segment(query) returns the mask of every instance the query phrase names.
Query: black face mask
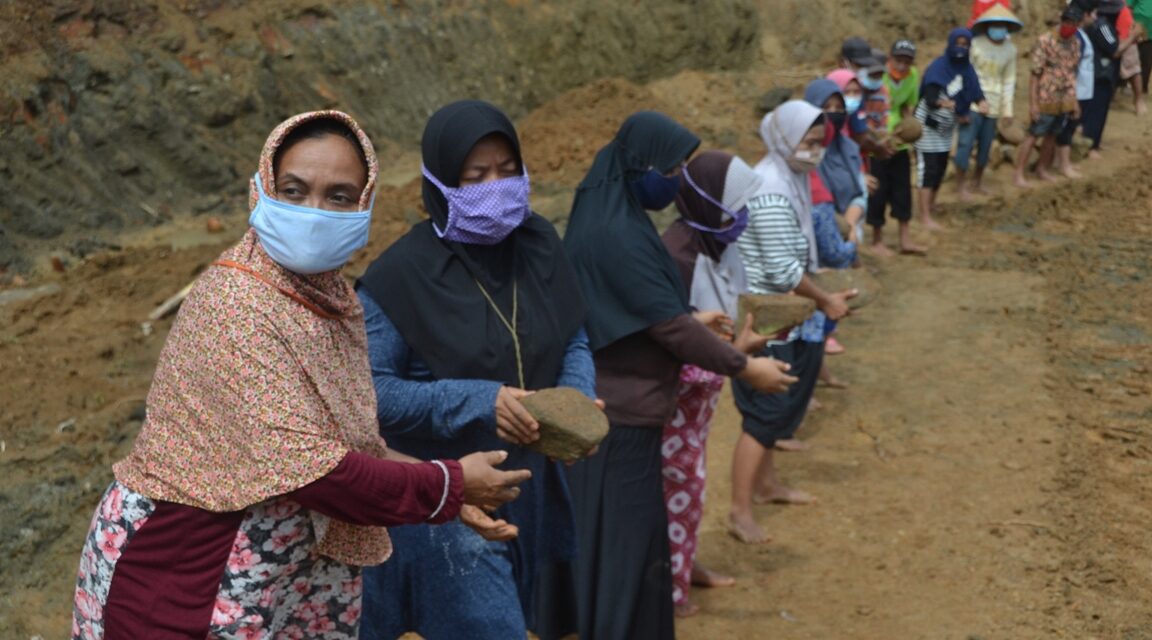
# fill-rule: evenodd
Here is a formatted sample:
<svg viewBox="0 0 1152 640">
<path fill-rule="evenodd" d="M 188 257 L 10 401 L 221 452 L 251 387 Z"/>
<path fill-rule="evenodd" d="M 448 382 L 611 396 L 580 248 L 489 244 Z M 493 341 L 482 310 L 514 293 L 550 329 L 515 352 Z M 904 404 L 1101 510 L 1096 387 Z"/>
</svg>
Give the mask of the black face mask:
<svg viewBox="0 0 1152 640">
<path fill-rule="evenodd" d="M 847 112 L 825 112 L 825 117 L 831 124 L 835 132 L 839 133 L 843 127 L 847 119 Z"/>
</svg>

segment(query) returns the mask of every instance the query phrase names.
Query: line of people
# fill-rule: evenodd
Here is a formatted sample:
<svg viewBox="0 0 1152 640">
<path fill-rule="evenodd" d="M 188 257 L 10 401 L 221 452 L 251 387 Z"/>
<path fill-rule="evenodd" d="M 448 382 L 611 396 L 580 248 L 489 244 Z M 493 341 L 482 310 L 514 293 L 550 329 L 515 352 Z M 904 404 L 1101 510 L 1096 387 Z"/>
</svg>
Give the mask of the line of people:
<svg viewBox="0 0 1152 640">
<path fill-rule="evenodd" d="M 997 119 L 1011 119 L 1015 54 L 1007 35 L 1020 21 L 998 4 L 950 35 L 947 52 L 919 74 L 914 43 L 899 39 L 886 55 L 857 37 L 843 43 L 843 65 L 764 116 L 759 127 L 766 154 L 753 166 L 722 150 L 699 150 L 700 138 L 664 114 L 639 111 L 600 150 L 576 191 L 564 238 L 530 207 L 529 173 L 514 124 L 496 106 L 472 100 L 449 104 L 429 118 L 422 140 L 422 197 L 428 217 L 382 253 L 352 287 L 339 270 L 367 241 L 379 170 L 372 143 L 352 118 L 336 110 L 300 114 L 272 130 L 250 183 L 250 230 L 201 275 L 172 327 L 157 367 L 140 433 L 96 509 L 81 555 L 73 618 L 73 638 L 393 638 L 412 630 L 429 639 L 519 637 L 672 638 L 675 617 L 695 614 L 691 586 L 727 586 L 736 580 L 696 564 L 708 435 L 724 379 L 731 378 L 742 429 L 732 458 L 731 535 L 748 544 L 770 539 L 752 511 L 758 502 L 809 503 L 816 498 L 781 481 L 775 452 L 807 448 L 797 437 L 819 381 L 841 387 L 824 358 L 845 349 L 832 336 L 857 291 L 822 290 L 817 272 L 858 266 L 864 224 L 873 227 L 872 251 L 891 254 L 882 237 L 886 211 L 900 223 L 899 251 L 922 256 L 910 236 L 912 155 L 915 151 L 922 223 L 933 228 L 935 196 L 959 125 L 961 186 L 979 189 Z M 539 425 L 520 401 L 534 390 L 573 387 L 598 403 L 610 421 L 609 435 L 585 458 L 567 467 L 525 447 L 539 438 Z M 1032 134 L 1054 138 L 1080 106 L 1069 94 L 1083 55 L 1075 36 L 1092 13 L 1073 0 L 1058 32 L 1043 36 L 1034 51 Z M 803 296 L 818 310 L 801 324 L 770 336 L 757 335 L 737 311 L 741 293 Z M 681 215 L 661 236 L 648 213 L 671 207 Z"/>
<path fill-rule="evenodd" d="M 771 338 L 733 329 L 736 298 L 742 291 L 792 291 L 815 298 L 830 319 L 844 317 L 850 292 L 823 292 L 810 281 L 816 258 L 809 174 L 816 170 L 833 135 L 820 108 L 794 100 L 763 120 L 767 154 L 756 170 L 724 151 L 696 153 L 700 139 L 662 113 L 635 113 L 600 153 L 576 194 L 565 239 L 529 208 L 529 179 L 514 126 L 498 108 L 469 100 L 442 108 L 428 121 L 423 141 L 423 200 L 430 217 L 384 251 L 351 289 L 338 270 L 366 241 L 379 168 L 370 140 L 349 116 L 333 111 L 300 114 L 272 131 L 250 185 L 250 230 L 202 274 L 173 324 L 149 392 L 146 421 L 95 512 L 81 557 L 74 607 L 73 637 L 394 637 L 413 629 L 425 637 L 522 637 L 528 628 L 548 639 L 578 630 L 583 638 L 672 637 L 674 602 L 686 602 L 702 496 L 703 446 L 723 378 L 737 379 L 751 448 L 743 447 L 736 464 L 756 495 L 771 499 L 777 491 L 771 448 L 799 425 L 815 384 L 823 346 L 793 330 Z M 519 401 L 533 390 L 566 385 L 599 400 L 613 427 L 596 452 L 567 468 L 523 447 L 539 437 L 538 424 Z M 648 215 L 675 202 L 683 217 L 662 239 Z M 761 256 L 747 277 L 737 242 Z M 699 569 L 714 585 L 731 579 Z"/>
</svg>

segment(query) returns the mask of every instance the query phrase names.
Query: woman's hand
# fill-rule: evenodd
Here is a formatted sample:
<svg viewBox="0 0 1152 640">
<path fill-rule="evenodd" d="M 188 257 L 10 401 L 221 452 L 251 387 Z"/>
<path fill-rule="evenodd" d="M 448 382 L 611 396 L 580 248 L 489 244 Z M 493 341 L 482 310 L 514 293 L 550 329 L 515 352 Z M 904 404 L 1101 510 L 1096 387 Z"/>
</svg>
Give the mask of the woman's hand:
<svg viewBox="0 0 1152 640">
<path fill-rule="evenodd" d="M 695 319 L 706 326 L 722 339 L 726 341 L 732 341 L 734 329 L 732 319 L 727 316 L 723 311 L 715 310 L 708 311 L 697 311 L 692 314 Z"/>
<path fill-rule="evenodd" d="M 787 391 L 790 386 L 799 379 L 786 373 L 790 370 L 790 364 L 768 357 L 753 357 L 748 359 L 748 363 L 744 370 L 736 376 L 746 382 L 762 393 L 779 393 Z"/>
<path fill-rule="evenodd" d="M 748 313 L 745 318 L 742 329 L 733 342 L 733 346 L 738 350 L 744 353 L 751 355 L 758 353 L 764 348 L 770 338 L 761 335 L 755 332 L 754 327 L 754 318 L 752 313 Z"/>
<path fill-rule="evenodd" d="M 489 451 L 470 454 L 458 460 L 462 466 L 464 481 L 464 502 L 481 508 L 487 511 L 491 511 L 518 496 L 520 491 L 517 485 L 531 478 L 531 471 L 526 469 L 504 471 L 494 467 L 506 460 L 508 453 L 504 451 Z"/>
<path fill-rule="evenodd" d="M 846 301 L 858 295 L 858 290 L 854 289 L 850 289 L 835 293 L 829 294 L 818 304 L 819 308 L 829 319 L 834 321 L 842 319 L 851 312 Z"/>
<path fill-rule="evenodd" d="M 506 386 L 502 386 L 498 393 L 495 404 L 495 412 L 498 437 L 512 444 L 527 445 L 539 439 L 539 425 L 535 419 L 519 401 L 533 392 Z"/>
<path fill-rule="evenodd" d="M 474 530 L 487 541 L 509 541 L 518 536 L 518 527 L 502 519 L 495 519 L 478 507 L 466 504 L 461 507 L 459 514 L 461 522 Z"/>
</svg>

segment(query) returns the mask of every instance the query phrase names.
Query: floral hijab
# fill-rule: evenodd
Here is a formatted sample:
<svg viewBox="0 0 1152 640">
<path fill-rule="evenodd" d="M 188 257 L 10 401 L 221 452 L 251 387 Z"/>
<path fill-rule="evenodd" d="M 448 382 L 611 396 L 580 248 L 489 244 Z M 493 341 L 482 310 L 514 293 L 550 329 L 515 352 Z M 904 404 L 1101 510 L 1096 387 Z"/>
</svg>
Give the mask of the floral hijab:
<svg viewBox="0 0 1152 640">
<path fill-rule="evenodd" d="M 369 368 L 363 312 L 354 293 L 338 271 L 306 276 L 287 271 L 268 257 L 252 230 L 202 274 L 183 305 L 163 349 L 148 397 L 146 420 L 128 457 L 114 465 L 115 476 L 126 486 L 149 497 L 218 512 L 236 511 L 302 487 L 330 473 L 351 450 L 384 457 L 387 448 L 377 432 L 375 393 Z M 313 513 L 320 553 L 355 566 L 377 564 L 388 558 L 391 548 L 386 529 L 337 522 Z M 259 174 L 269 194 L 274 194 L 273 156 L 288 133 L 305 122 L 326 116 L 346 124 L 359 138 L 368 164 L 368 180 L 360 202 L 365 207 L 373 195 L 378 167 L 372 144 L 351 117 L 332 110 L 297 115 L 274 129 L 260 157 Z"/>
</svg>

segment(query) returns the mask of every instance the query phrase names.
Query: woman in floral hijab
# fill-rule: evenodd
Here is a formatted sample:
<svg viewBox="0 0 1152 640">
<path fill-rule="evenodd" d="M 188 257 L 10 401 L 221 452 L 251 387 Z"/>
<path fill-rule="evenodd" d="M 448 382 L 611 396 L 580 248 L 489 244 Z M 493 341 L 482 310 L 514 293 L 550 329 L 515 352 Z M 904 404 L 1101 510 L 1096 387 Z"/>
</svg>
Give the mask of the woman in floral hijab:
<svg viewBox="0 0 1152 640">
<path fill-rule="evenodd" d="M 250 187 L 251 229 L 202 274 L 177 317 L 161 355 L 147 401 L 147 417 L 131 453 L 113 467 L 115 478 L 97 508 L 82 553 L 75 597 L 73 638 L 217 637 L 356 637 L 360 611 L 360 566 L 382 563 L 391 551 L 386 525 L 453 520 L 466 502 L 492 508 L 513 497 L 527 472 L 499 472 L 490 467 L 503 459 L 503 453 L 481 453 L 461 459 L 417 463 L 389 451 L 376 431 L 375 396 L 368 366 L 362 308 L 339 269 L 366 241 L 378 170 L 372 143 L 351 117 L 334 110 L 300 114 L 279 125 L 269 137 Z"/>
</svg>

